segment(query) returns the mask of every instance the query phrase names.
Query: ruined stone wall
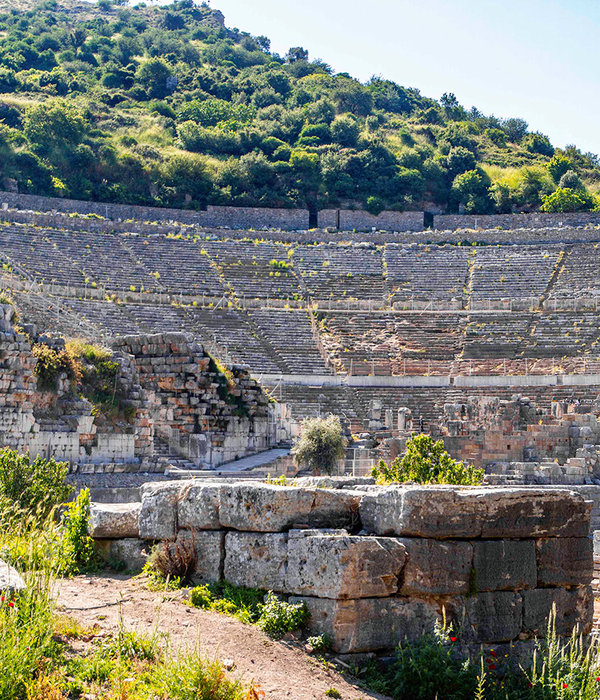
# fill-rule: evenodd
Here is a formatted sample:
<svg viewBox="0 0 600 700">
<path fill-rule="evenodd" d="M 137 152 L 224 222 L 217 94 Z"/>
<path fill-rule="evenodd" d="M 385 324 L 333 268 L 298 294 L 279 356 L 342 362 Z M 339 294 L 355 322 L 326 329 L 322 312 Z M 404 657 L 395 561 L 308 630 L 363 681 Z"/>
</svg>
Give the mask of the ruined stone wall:
<svg viewBox="0 0 600 700">
<path fill-rule="evenodd" d="M 29 437 L 35 434 L 36 427 L 33 409 L 33 396 L 37 385 L 33 373 L 36 361 L 31 352 L 31 348 L 26 337 L 16 331 L 13 325 L 15 309 L 9 304 L 0 304 L 0 446 L 6 446 L 16 449 L 23 450 Z"/>
<path fill-rule="evenodd" d="M 394 231 L 398 232 L 409 231 L 422 231 L 424 227 L 424 217 L 423 212 L 405 212 L 383 211 L 377 216 L 363 210 L 338 210 L 333 209 L 318 211 L 318 224 L 320 229 L 333 228 L 343 231 L 370 231 L 374 229 L 384 231 Z"/>
<path fill-rule="evenodd" d="M 157 434 L 180 454 L 199 464 L 204 463 L 215 465 L 270 448 L 275 427 L 269 422 L 268 399 L 261 388 L 246 370 L 237 367 L 229 368 L 229 377 L 221 373 L 203 347 L 190 336 L 179 333 L 118 337 L 113 344 L 113 348 L 132 356 L 140 385 L 145 392 L 148 415 Z"/>
<path fill-rule="evenodd" d="M 579 212 L 575 213 L 540 213 L 518 214 L 469 215 L 461 214 L 455 215 L 451 214 L 435 215 L 433 228 L 438 230 L 467 228 L 472 229 L 492 229 L 497 227 L 503 229 L 538 228 L 572 227 L 600 224 L 600 214 L 592 212 Z"/>
<path fill-rule="evenodd" d="M 593 616 L 592 577 L 592 540 L 588 537 L 591 504 L 573 492 L 562 489 L 392 486 L 376 488 L 369 479 L 300 479 L 294 488 L 259 483 L 187 482 L 146 484 L 142 489 L 141 502 L 128 505 L 95 504 L 92 509 L 92 533 L 107 556 L 121 558 L 132 567 L 142 566 L 150 541 L 192 541 L 197 553 L 195 581 L 208 582 L 224 579 L 238 585 L 274 591 L 294 601 L 304 601 L 310 612 L 310 632 L 329 636 L 337 653 L 367 652 L 393 648 L 402 639 L 413 641 L 430 631 L 445 611 L 462 643 L 520 643 L 545 634 L 548 615 L 556 604 L 558 635 L 569 635 L 576 624 L 583 633 L 589 632 Z"/>
<path fill-rule="evenodd" d="M 0 191 L 0 202 L 15 208 L 46 212 L 56 211 L 63 212 L 74 212 L 82 214 L 95 214 L 110 219 L 132 219 L 142 221 L 173 221 L 211 227 L 249 228 L 260 229 L 264 228 L 309 229 L 309 215 L 307 210 L 299 209 L 277 209 L 246 207 L 232 207 L 208 206 L 205 211 L 200 211 L 85 201 L 28 195 Z"/>
</svg>

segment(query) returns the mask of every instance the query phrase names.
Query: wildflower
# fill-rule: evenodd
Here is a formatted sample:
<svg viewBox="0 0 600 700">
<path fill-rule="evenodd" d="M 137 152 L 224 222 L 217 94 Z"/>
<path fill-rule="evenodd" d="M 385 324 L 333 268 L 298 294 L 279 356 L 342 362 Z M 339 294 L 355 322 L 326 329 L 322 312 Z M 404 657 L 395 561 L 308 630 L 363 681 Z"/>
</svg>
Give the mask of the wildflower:
<svg viewBox="0 0 600 700">
<path fill-rule="evenodd" d="M 14 607 L 14 601 L 10 601 L 8 604 L 9 607 Z"/>
<path fill-rule="evenodd" d="M 497 653 L 492 649 L 491 651 L 490 649 L 490 655 L 494 657 L 497 657 Z"/>
<path fill-rule="evenodd" d="M 497 668 L 497 666 L 495 664 L 491 663 L 489 663 L 489 667 L 488 665 L 489 670 L 496 670 Z"/>
<path fill-rule="evenodd" d="M 562 684 L 562 688 L 565 689 L 569 688 L 568 687 L 568 684 L 567 684 L 563 682 Z"/>
<path fill-rule="evenodd" d="M 457 638 L 455 637 L 450 637 L 450 641 L 452 642 L 456 642 L 457 640 Z"/>
</svg>

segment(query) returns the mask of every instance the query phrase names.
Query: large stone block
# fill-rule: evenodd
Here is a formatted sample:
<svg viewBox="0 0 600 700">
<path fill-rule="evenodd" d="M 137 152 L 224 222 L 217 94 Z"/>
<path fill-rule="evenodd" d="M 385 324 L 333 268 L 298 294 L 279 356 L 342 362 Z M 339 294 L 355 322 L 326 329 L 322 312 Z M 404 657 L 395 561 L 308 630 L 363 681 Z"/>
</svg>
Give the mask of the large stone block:
<svg viewBox="0 0 600 700">
<path fill-rule="evenodd" d="M 594 565 L 593 556 L 593 549 L 594 545 L 591 539 L 586 537 L 578 538 L 551 538 L 541 539 L 536 542 L 538 577 L 538 587 L 560 587 L 587 584 L 591 583 Z"/>
<path fill-rule="evenodd" d="M 92 503 L 90 507 L 90 535 L 94 538 L 112 539 L 135 538 L 139 537 L 139 516 L 141 509 L 141 503 Z"/>
<path fill-rule="evenodd" d="M 288 542 L 288 562 L 285 586 L 287 591 L 294 594 L 336 599 L 384 597 L 396 594 L 398 587 L 398 578 L 405 561 L 405 548 L 400 542 L 391 538 L 322 534 L 317 531 L 305 532 L 291 531 Z"/>
<path fill-rule="evenodd" d="M 535 489 L 527 488 L 494 489 L 487 500 L 487 515 L 482 524 L 481 538 L 524 538 L 549 536 L 558 537 L 584 537 L 588 535 L 592 504 L 573 491 L 548 488 Z"/>
<path fill-rule="evenodd" d="M 556 609 L 555 628 L 557 634 L 569 636 L 576 625 L 579 633 L 587 634 L 592 629 L 594 600 L 591 586 L 582 586 L 571 590 L 567 590 L 560 588 L 541 588 L 523 592 L 523 631 L 539 636 L 544 636 L 547 632 L 549 618 Z"/>
<path fill-rule="evenodd" d="M 178 504 L 178 526 L 183 529 L 204 530 L 214 530 L 220 528 L 219 515 L 220 492 L 221 486 L 217 484 L 193 483 L 186 486 L 182 493 L 181 499 Z"/>
<path fill-rule="evenodd" d="M 157 482 L 143 485 L 141 489 L 141 508 L 139 516 L 139 536 L 143 539 L 164 539 L 175 540 L 177 533 L 177 513 L 178 503 L 183 486 L 183 482 L 172 483 L 168 482 Z"/>
<path fill-rule="evenodd" d="M 333 650 L 339 653 L 351 653 L 375 651 L 381 649 L 391 649 L 403 641 L 414 642 L 423 635 L 432 631 L 436 620 L 441 618 L 436 605 L 424 600 L 401 598 L 383 598 L 344 600 L 323 599 L 310 597 L 291 597 L 290 602 L 304 602 L 311 615 L 308 626 L 313 634 L 326 634 L 332 641 Z"/>
<path fill-rule="evenodd" d="M 223 577 L 228 581 L 236 585 L 250 587 L 279 592 L 285 592 L 285 581 L 287 562 L 287 553 L 288 535 L 281 533 L 262 533 L 228 532 L 225 538 L 225 556 Z"/>
<path fill-rule="evenodd" d="M 407 554 L 407 561 L 401 576 L 399 593 L 403 595 L 455 595 L 466 594 L 469 590 L 470 580 L 473 558 L 473 547 L 471 543 L 417 538 L 403 538 L 398 540 L 404 544 Z"/>
<path fill-rule="evenodd" d="M 143 568 L 147 560 L 150 548 L 146 541 L 135 538 L 126 538 L 124 539 L 97 539 L 95 542 L 97 550 L 101 558 L 106 562 L 113 565 L 120 565 L 125 567 L 127 571 L 139 573 Z"/>
<path fill-rule="evenodd" d="M 361 502 L 360 513 L 363 526 L 374 534 L 420 537 L 439 539 L 496 538 L 524 538 L 549 536 L 582 537 L 588 533 L 591 504 L 574 492 L 549 488 L 543 489 L 495 487 L 413 486 L 393 486 L 384 489 L 366 492 Z"/>
<path fill-rule="evenodd" d="M 188 542 L 196 549 L 196 562 L 193 579 L 194 583 L 209 583 L 219 581 L 222 577 L 223 571 L 225 547 L 224 548 L 225 531 L 192 531 L 180 530 L 177 537 L 177 543 Z"/>
<path fill-rule="evenodd" d="M 486 509 L 483 499 L 464 497 L 461 491 L 455 487 L 431 487 L 394 486 L 366 493 L 361 500 L 360 513 L 362 524 L 369 531 L 381 535 L 394 535 L 411 537 L 440 538 L 462 538 L 477 537 L 481 531 L 481 525 Z"/>
<path fill-rule="evenodd" d="M 535 588 L 537 581 L 535 540 L 485 540 L 473 542 L 474 554 L 473 564 L 474 568 L 474 576 L 473 585 L 477 591 L 486 591 L 517 590 Z"/>
<path fill-rule="evenodd" d="M 299 525 L 333 528 L 353 526 L 358 520 L 359 494 L 332 489 L 285 487 L 263 484 L 239 483 L 221 486 L 220 505 L 220 518 L 221 526 L 243 531 L 272 532 L 282 532 Z"/>
<path fill-rule="evenodd" d="M 457 605 L 453 606 L 454 610 L 453 616 L 459 627 L 462 623 L 461 636 L 468 640 L 491 643 L 506 642 L 517 638 L 521 630 L 522 620 L 522 600 L 520 594 L 506 591 L 499 591 L 495 592 L 482 592 L 473 597 L 467 598 Z M 463 609 L 467 618 L 463 620 Z"/>
</svg>

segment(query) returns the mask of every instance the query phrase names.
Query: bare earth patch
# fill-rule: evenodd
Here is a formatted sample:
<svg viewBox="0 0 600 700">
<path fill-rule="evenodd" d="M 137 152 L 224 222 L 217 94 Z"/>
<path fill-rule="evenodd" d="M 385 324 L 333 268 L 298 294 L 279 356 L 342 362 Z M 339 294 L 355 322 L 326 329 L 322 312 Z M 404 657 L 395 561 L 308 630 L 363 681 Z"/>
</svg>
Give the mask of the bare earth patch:
<svg viewBox="0 0 600 700">
<path fill-rule="evenodd" d="M 337 673 L 307 655 L 298 645 L 272 640 L 257 628 L 240 622 L 234 618 L 212 612 L 188 607 L 184 602 L 185 593 L 181 591 L 157 592 L 149 591 L 139 579 L 116 574 L 103 574 L 96 576 L 83 576 L 59 581 L 58 600 L 59 609 L 86 626 L 98 624 L 104 633 L 115 633 L 118 629 L 121 616 L 125 628 L 146 635 L 155 633 L 167 635 L 173 649 L 198 648 L 202 654 L 225 661 L 233 661 L 235 666 L 232 672 L 247 682 L 255 681 L 266 694 L 266 699 L 322 700 L 329 688 L 336 688 L 344 700 L 380 699 L 385 700 L 384 696 L 362 690 Z"/>
</svg>

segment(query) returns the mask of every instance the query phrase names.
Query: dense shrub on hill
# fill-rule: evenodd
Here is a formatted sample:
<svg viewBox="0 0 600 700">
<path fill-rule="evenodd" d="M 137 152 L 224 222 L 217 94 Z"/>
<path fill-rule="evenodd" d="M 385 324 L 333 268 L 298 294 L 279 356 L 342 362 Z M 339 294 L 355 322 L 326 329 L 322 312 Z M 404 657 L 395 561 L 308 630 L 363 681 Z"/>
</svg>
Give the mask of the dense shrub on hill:
<svg viewBox="0 0 600 700">
<path fill-rule="evenodd" d="M 503 120 L 462 107 L 454 94 L 446 93 L 437 101 L 378 76 L 363 84 L 344 73 L 335 74 L 325 62 L 311 59 L 304 47 L 292 47 L 283 57 L 271 51 L 268 38 L 224 27 L 221 13 L 205 4 L 178 0 L 167 6 L 131 6 L 108 0 L 88 4 L 73 0 L 15 2 L 13 8 L 0 15 L 0 182 L 5 187 L 16 184 L 20 191 L 103 201 L 200 208 L 209 204 L 309 207 L 313 209 L 335 206 L 405 209 L 427 207 L 431 202 L 445 209 L 481 212 L 537 209 L 541 205 L 540 188 L 522 187 L 516 173 L 549 163 L 554 189 L 568 170 L 572 170 L 584 189 L 594 190 L 600 180 L 597 157 L 571 146 L 558 152 L 543 134 L 529 132 L 527 123 L 517 117 Z M 246 159 L 260 166 L 253 174 Z"/>
</svg>

